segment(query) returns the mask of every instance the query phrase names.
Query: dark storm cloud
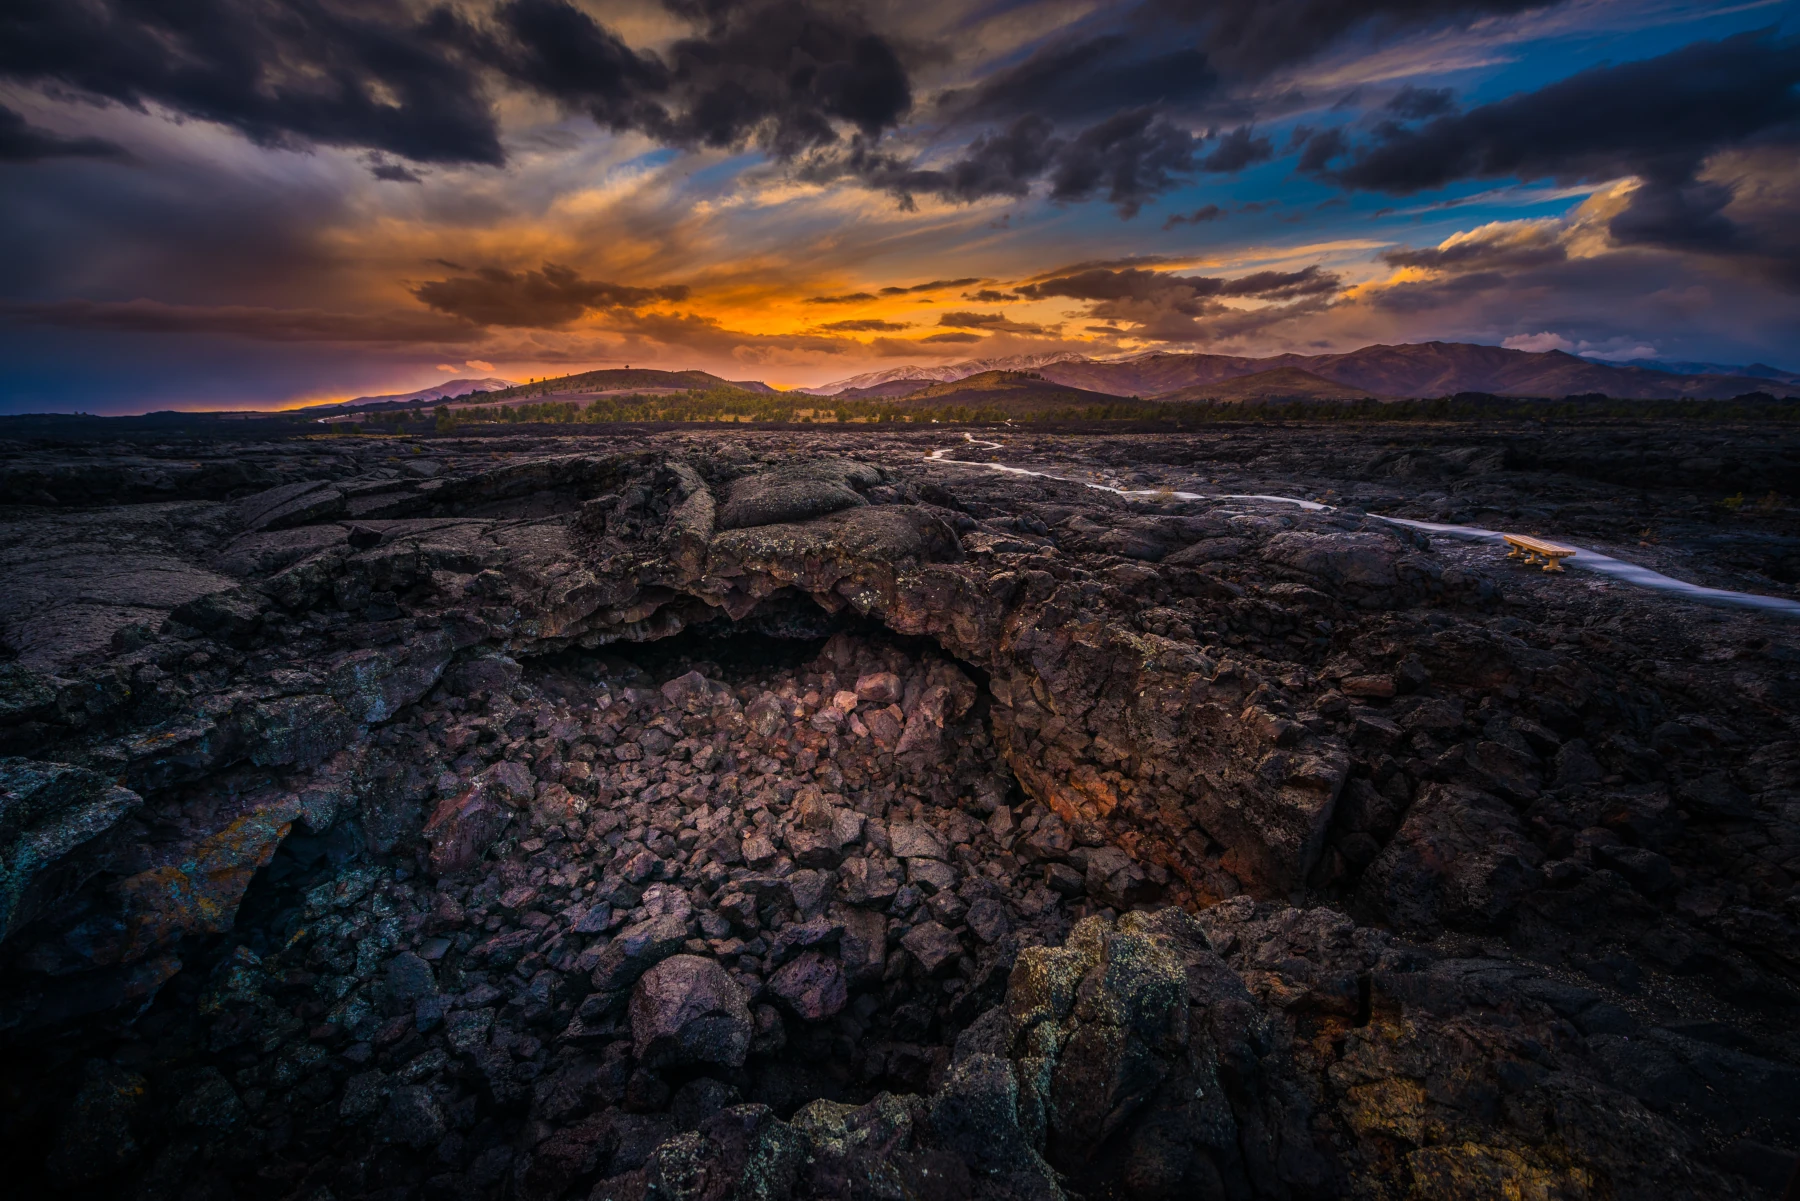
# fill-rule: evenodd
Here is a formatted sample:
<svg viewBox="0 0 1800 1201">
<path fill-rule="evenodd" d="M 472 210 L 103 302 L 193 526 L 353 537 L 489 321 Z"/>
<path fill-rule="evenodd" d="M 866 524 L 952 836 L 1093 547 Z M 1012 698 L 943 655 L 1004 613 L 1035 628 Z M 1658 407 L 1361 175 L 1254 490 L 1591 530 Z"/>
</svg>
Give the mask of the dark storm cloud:
<svg viewBox="0 0 1800 1201">
<path fill-rule="evenodd" d="M 503 157 L 495 121 L 476 69 L 397 0 L 184 0 L 180 3 L 134 3 L 129 0 L 13 0 L 0 9 L 0 77 L 142 108 L 155 103 L 180 114 L 232 126 L 262 145 L 323 144 L 375 148 L 421 162 L 501 163 Z"/>
<path fill-rule="evenodd" d="M 1218 204 L 1208 204 L 1188 214 L 1171 215 L 1164 223 L 1163 229 L 1167 231 L 1182 225 L 1208 223 L 1222 218 L 1228 214 Z"/>
<path fill-rule="evenodd" d="M 865 144 L 857 144 L 844 153 L 818 155 L 800 166 L 798 176 L 805 181 L 826 184 L 849 178 L 892 194 L 907 208 L 913 207 L 915 194 L 931 194 L 961 204 L 996 196 L 1024 196 L 1052 164 L 1067 142 L 1054 134 L 1054 124 L 1040 116 L 1019 117 L 1008 129 L 980 134 L 964 150 L 961 157 L 945 168 L 921 168 L 898 157 L 878 151 Z"/>
<path fill-rule="evenodd" d="M 1126 219 L 1200 172 L 1232 173 L 1273 158 L 1275 147 L 1245 124 L 1218 138 L 1196 136 L 1186 120 L 1228 95 L 1233 84 L 1253 83 L 1343 43 L 1377 44 L 1422 29 L 1465 26 L 1482 18 L 1550 6 L 1543 0 L 1264 0 L 1150 0 L 1136 5 L 1107 7 L 985 79 L 941 96 L 934 111 L 952 129 L 979 130 L 947 167 L 924 167 L 863 147 L 808 163 L 802 174 L 816 183 L 851 177 L 895 195 L 906 205 L 921 193 L 964 204 L 989 197 L 1024 196 L 1043 180 L 1052 199 L 1066 203 L 1105 199 Z M 1420 116 L 1442 111 L 1448 96 L 1408 89 L 1396 112 Z M 1332 133 L 1307 149 L 1307 161 L 1318 171 L 1341 148 Z"/>
<path fill-rule="evenodd" d="M 982 282 L 979 277 L 955 279 L 942 279 L 909 286 L 889 286 L 881 289 L 881 294 L 889 296 L 932 292 L 968 286 Z"/>
<path fill-rule="evenodd" d="M 376 179 L 389 182 L 422 183 L 424 178 L 403 164 L 384 162 L 371 165 L 371 174 Z"/>
<path fill-rule="evenodd" d="M 283 309 L 228 305 L 176 305 L 141 299 L 124 302 L 97 302 L 80 300 L 44 303 L 0 303 L 0 319 L 21 323 L 97 331 L 147 333 L 220 334 L 274 342 L 375 343 L 466 342 L 480 336 L 480 328 L 472 322 L 429 314 L 347 314 L 308 309 Z"/>
<path fill-rule="evenodd" d="M 963 299 L 978 303 L 1012 303 L 1024 299 L 1016 294 L 1003 292 L 992 289 L 982 289 L 977 291 L 963 294 Z"/>
<path fill-rule="evenodd" d="M 1748 252 L 1743 233 L 1722 212 L 1734 196 L 1730 186 L 1696 180 L 1696 173 L 1712 154 L 1735 147 L 1800 143 L 1800 41 L 1762 31 L 1691 45 L 1653 59 L 1589 69 L 1543 88 L 1410 128 L 1388 124 L 1329 177 L 1351 188 L 1406 194 L 1475 178 L 1554 179 L 1567 184 L 1636 176 L 1642 183 L 1610 228 L 1615 242 L 1721 252 Z M 1320 170 L 1326 160 L 1312 157 L 1320 139 L 1314 138 L 1301 169 Z"/>
<path fill-rule="evenodd" d="M 1050 196 L 1058 201 L 1082 201 L 1103 193 L 1125 218 L 1133 217 L 1147 201 L 1180 185 L 1196 165 L 1195 152 L 1200 142 L 1192 133 L 1167 122 L 1151 109 L 1122 112 L 1082 132 L 1062 151 L 1050 177 Z"/>
<path fill-rule="evenodd" d="M 1309 173 L 1323 171 L 1331 161 L 1347 152 L 1349 144 L 1342 130 L 1334 128 L 1319 132 L 1303 126 L 1295 129 L 1289 148 L 1303 148 L 1298 165 L 1300 171 Z"/>
<path fill-rule="evenodd" d="M 987 314 L 963 311 L 940 314 L 938 325 L 950 328 L 980 330 L 990 332 L 1006 332 L 1032 334 L 1041 334 L 1046 332 L 1043 326 L 1033 323 L 1014 322 L 1002 314 Z"/>
<path fill-rule="evenodd" d="M 1086 303 L 1085 318 L 1107 323 L 1110 330 L 1128 329 L 1132 337 L 1163 341 L 1199 343 L 1244 336 L 1305 314 L 1318 312 L 1333 303 L 1341 283 L 1338 276 L 1315 266 L 1292 272 L 1264 271 L 1233 278 L 1176 275 L 1133 268 L 1118 270 L 1098 268 L 1074 272 L 1020 287 L 1020 292 L 1034 299 L 1065 298 Z M 1267 303 L 1249 310 L 1229 305 L 1226 300 L 1259 300 Z"/>
<path fill-rule="evenodd" d="M 551 327 L 566 324 L 595 309 L 632 310 L 660 301 L 685 300 L 690 290 L 681 285 L 644 288 L 584 279 L 572 269 L 547 263 L 541 270 L 518 273 L 495 268 L 481 268 L 472 275 L 426 282 L 411 289 L 414 296 L 431 308 L 484 326 Z"/>
<path fill-rule="evenodd" d="M 1383 107 L 1404 120 L 1417 120 L 1442 115 L 1455 108 L 1454 95 L 1451 89 L 1423 89 L 1407 84 Z"/>
<path fill-rule="evenodd" d="M 1272 144 L 1241 127 L 1216 139 L 1189 131 L 1150 107 L 1117 113 L 1067 138 L 1054 134 L 1054 124 L 1040 116 L 1022 117 L 1003 133 L 983 134 L 972 142 L 963 156 L 945 168 L 919 168 L 860 146 L 846 154 L 819 158 L 801 168 L 801 178 L 822 183 L 848 177 L 890 192 L 909 205 L 917 194 L 930 194 L 958 204 L 995 196 L 1025 196 L 1040 180 L 1047 181 L 1050 199 L 1071 204 L 1104 197 L 1127 220 L 1156 198 L 1184 184 L 1196 171 L 1231 172 L 1273 156 Z M 1211 141 L 1218 143 L 1210 154 L 1199 153 Z"/>
<path fill-rule="evenodd" d="M 670 71 L 657 57 L 637 54 L 615 34 L 565 0 L 510 0 L 495 7 L 491 26 L 467 24 L 447 9 L 435 15 L 439 34 L 519 84 L 588 115 L 600 126 L 616 130 L 665 125 L 671 119 L 654 99 L 670 87 Z"/>
<path fill-rule="evenodd" d="M 839 304 L 864 303 L 878 299 L 873 293 L 861 292 L 830 296 L 818 296 L 807 298 L 805 303 L 834 305 Z"/>
<path fill-rule="evenodd" d="M 782 157 L 838 141 L 837 122 L 872 138 L 898 122 L 913 104 L 909 75 L 894 43 L 869 27 L 856 6 L 797 0 L 769 0 L 723 5 L 669 5 L 701 27 L 668 47 L 665 57 L 633 48 L 569 0 L 510 0 L 472 13 L 445 5 L 422 13 L 404 0 L 187 0 L 149 4 L 127 0 L 18 0 L 0 9 L 0 78 L 142 108 L 152 105 L 235 128 L 262 145 L 331 145 L 381 150 L 416 162 L 501 164 L 505 158 L 489 90 L 494 81 L 547 97 L 611 130 L 637 130 L 669 145 L 733 147 L 754 143 Z"/>
<path fill-rule="evenodd" d="M 762 2 L 670 6 L 707 17 L 705 35 L 676 42 L 669 54 L 675 89 L 684 103 L 673 134 L 714 146 L 738 145 L 754 133 L 779 154 L 790 155 L 804 148 L 836 142 L 830 119 L 846 121 L 870 138 L 897 123 L 912 107 L 911 84 L 895 45 L 866 26 L 855 5 L 769 0 Z"/>
<path fill-rule="evenodd" d="M 667 3 L 665 7 L 699 26 L 696 35 L 675 40 L 663 56 L 637 51 L 569 0 L 506 0 L 486 23 L 443 18 L 449 36 L 519 87 L 545 95 L 613 130 L 638 130 L 669 146 L 734 148 L 754 143 L 781 158 L 839 141 L 839 121 L 871 139 L 897 124 L 912 108 L 911 82 L 898 46 L 868 25 L 858 6 L 811 0 L 755 0 L 716 4 Z"/>
<path fill-rule="evenodd" d="M 1406 194 L 1470 178 L 1554 178 L 1564 182 L 1605 180 L 1628 174 L 1669 181 L 1685 180 L 1712 152 L 1788 127 L 1800 116 L 1800 42 L 1752 32 L 1721 41 L 1697 43 L 1654 59 L 1589 69 L 1537 91 L 1510 97 L 1456 116 L 1442 117 L 1414 130 L 1391 125 L 1381 139 L 1362 147 L 1334 177 L 1350 187 Z"/>
<path fill-rule="evenodd" d="M 976 343 L 984 340 L 981 335 L 971 333 L 955 332 L 932 334 L 917 340 L 923 343 Z"/>
<path fill-rule="evenodd" d="M 1461 272 L 1538 267 L 1565 261 L 1568 253 L 1552 229 L 1544 229 L 1508 239 L 1472 239 L 1440 247 L 1420 249 L 1401 249 L 1384 252 L 1378 257 L 1388 265 L 1401 268 L 1408 267 L 1448 272 Z"/>
<path fill-rule="evenodd" d="M 1143 42 L 1122 32 L 1106 32 L 1097 36 L 1060 39 L 1037 51 L 1021 64 L 1008 68 L 969 88 L 945 94 L 939 109 L 961 120 L 1003 119 L 1026 114 L 1070 121 L 1113 109 L 1166 105 L 1182 106 L 1210 95 L 1219 81 L 1202 49 L 1190 47 L 1147 54 Z"/>
<path fill-rule="evenodd" d="M 1306 61 L 1337 44 L 1356 39 L 1374 45 L 1421 29 L 1465 26 L 1481 18 L 1548 7 L 1558 0 L 1209 0 L 1148 0 L 1133 6 L 1111 6 L 1033 51 L 1022 61 L 940 99 L 940 113 L 965 122 L 1004 120 L 1023 114 L 1044 115 L 1064 124 L 1125 108 L 1152 107 L 1183 111 L 1209 100 L 1234 81 L 1252 81 Z"/>
<path fill-rule="evenodd" d="M 102 139 L 87 137 L 67 137 L 30 125 L 23 116 L 4 106 L 0 106 L 0 162 L 32 162 L 55 158 L 85 157 L 106 158 L 122 157 L 125 153 L 122 147 Z"/>
<path fill-rule="evenodd" d="M 1249 126 L 1241 126 L 1220 139 L 1216 148 L 1199 161 L 1200 168 L 1209 172 L 1228 173 L 1239 171 L 1248 166 L 1267 161 L 1273 157 L 1273 145 L 1267 137 L 1253 136 Z"/>
<path fill-rule="evenodd" d="M 1483 18 L 1551 7 L 1560 0 L 1148 0 L 1141 9 L 1143 23 L 1195 30 L 1215 67 L 1232 75 L 1257 77 L 1310 60 L 1338 43 L 1361 39 L 1372 46 L 1421 29 L 1464 27 Z"/>
<path fill-rule="evenodd" d="M 1179 276 L 1161 272 L 1130 268 L 1120 270 L 1090 269 L 1022 286 L 1017 291 L 1031 299 L 1062 297 L 1085 301 L 1149 300 L 1170 302 L 1178 308 L 1186 302 L 1193 312 L 1200 312 L 1204 301 L 1217 298 L 1289 299 L 1297 296 L 1334 293 L 1341 283 L 1338 276 L 1314 266 L 1295 272 L 1264 271 L 1232 279 L 1198 276 Z"/>
<path fill-rule="evenodd" d="M 834 332 L 896 332 L 911 328 L 910 323 L 899 323 L 876 319 L 853 319 L 826 323 L 819 326 L 822 330 Z"/>
</svg>

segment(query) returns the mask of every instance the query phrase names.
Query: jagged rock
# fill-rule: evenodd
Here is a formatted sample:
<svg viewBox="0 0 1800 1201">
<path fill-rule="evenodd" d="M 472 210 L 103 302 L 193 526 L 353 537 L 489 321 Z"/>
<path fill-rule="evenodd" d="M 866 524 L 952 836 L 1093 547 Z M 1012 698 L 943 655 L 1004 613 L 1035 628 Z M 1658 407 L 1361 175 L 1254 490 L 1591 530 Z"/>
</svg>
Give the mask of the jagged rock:
<svg viewBox="0 0 1800 1201">
<path fill-rule="evenodd" d="M 712 1064 L 730 1068 L 742 1067 L 754 1028 L 741 987 L 713 960 L 686 954 L 666 958 L 644 973 L 635 986 L 629 1006 L 636 1058 L 655 1069 L 693 1064 Z"/>
<path fill-rule="evenodd" d="M 687 918 L 669 914 L 662 914 L 623 928 L 601 952 L 589 976 L 595 992 L 618 995 L 629 988 L 652 966 L 677 953 L 688 939 Z"/>
<path fill-rule="evenodd" d="M 838 959 L 824 956 L 816 951 L 807 951 L 777 970 L 769 979 L 768 991 L 797 1017 L 808 1022 L 824 1021 L 842 1011 L 849 997 L 842 964 Z"/>
<path fill-rule="evenodd" d="M 8 1092 L 56 1154 L 52 1186 L 162 1196 L 173 1175 L 244 1193 L 320 1129 L 333 1136 L 305 1170 L 336 1185 L 352 1160 L 431 1195 L 554 1197 L 764 1189 L 708 1127 L 743 1095 L 796 1115 L 791 1126 L 751 1122 L 802 1157 L 770 1186 L 808 1196 L 1020 1196 L 1071 1193 L 1152 1198 L 1352 1195 L 1739 1196 L 1800 1140 L 1781 1017 L 1797 970 L 1787 892 L 1800 757 L 1786 728 L 1791 650 L 1762 617 L 1664 621 L 1662 598 L 1507 576 L 1502 607 L 1476 544 L 1445 553 L 1352 511 L 1092 493 L 1074 484 L 918 461 L 928 432 L 834 431 L 888 474 L 762 470 L 731 436 L 651 433 L 630 453 L 540 456 L 515 443 L 445 440 L 428 480 L 335 438 L 324 469 L 310 443 L 217 494 L 328 473 L 246 508 L 280 526 L 316 504 L 350 522 L 253 530 L 216 500 L 22 518 L 0 579 L 0 740 L 38 765 L 62 760 L 141 797 L 38 874 L 54 904 L 13 905 L 0 984 Z M 638 1048 L 639 1004 L 687 962 L 705 964 L 706 993 L 757 999 Z M 1239 437 L 1271 459 L 1303 452 L 1247 430 L 1158 438 L 1220 476 L 1243 469 Z M 822 515 L 726 528 L 736 485 L 760 502 L 808 505 L 840 485 L 857 499 Z M 826 639 L 816 656 L 737 654 L 751 632 Z M 678 1060 L 716 1017 L 738 1063 Z M 1107 471 L 1153 444 L 1124 435 L 1081 443 Z M 113 1114 L 105 1091 L 139 1070 L 153 1093 Z M 1132 487 L 1201 487 L 1159 458 Z M 1523 494 L 1458 494 L 1442 503 L 1514 508 Z M 1452 521 L 1410 493 L 1380 508 Z M 1009 432 L 1053 461 L 1065 437 Z M 81 1151 L 123 1129 L 116 1157 Z M 1199 915 L 1130 911 L 1162 899 Z"/>
<path fill-rule="evenodd" d="M 69 862 L 70 857 L 143 804 L 140 795 L 114 785 L 95 772 L 66 764 L 41 763 L 19 758 L 0 758 L 0 942 L 98 870 L 100 865 L 80 866 Z"/>
<path fill-rule="evenodd" d="M 1419 795 L 1393 840 L 1370 867 L 1363 880 L 1364 895 L 1401 927 L 1430 930 L 1449 924 L 1486 929 L 1501 921 L 1541 879 L 1542 851 L 1524 837 L 1517 816 L 1510 807 L 1491 795 L 1467 787 L 1430 785 Z"/>
<path fill-rule="evenodd" d="M 924 922 L 914 928 L 901 938 L 901 943 L 927 973 L 935 975 L 953 963 L 964 952 L 960 941 L 953 933 L 938 922 Z"/>
<path fill-rule="evenodd" d="M 494 795 L 495 791 L 484 783 L 476 783 L 443 800 L 425 825 L 423 833 L 430 843 L 430 860 L 433 871 L 444 876 L 465 871 L 474 866 L 511 821 L 511 811 Z"/>
</svg>

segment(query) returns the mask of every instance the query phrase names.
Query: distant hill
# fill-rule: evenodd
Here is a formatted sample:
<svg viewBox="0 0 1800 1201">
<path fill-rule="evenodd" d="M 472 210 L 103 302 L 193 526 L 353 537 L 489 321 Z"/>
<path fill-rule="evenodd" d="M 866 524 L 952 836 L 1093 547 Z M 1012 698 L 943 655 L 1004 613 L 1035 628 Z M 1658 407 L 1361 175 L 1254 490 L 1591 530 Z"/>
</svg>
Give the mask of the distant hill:
<svg viewBox="0 0 1800 1201">
<path fill-rule="evenodd" d="M 870 389 L 909 382 L 952 382 L 989 371 L 1028 371 L 1067 360 L 1080 360 L 1084 357 L 1074 352 L 1050 353 L 965 361 L 955 364 L 926 367 L 910 365 L 865 373 L 816 387 L 793 389 L 802 393 L 821 396 L 839 396 L 854 391 L 868 397 L 901 394 L 892 392 L 875 392 Z"/>
<path fill-rule="evenodd" d="M 1794 372 L 1761 363 L 1742 365 L 1730 365 L 1706 362 L 1686 361 L 1636 360 L 1627 364 L 1607 363 L 1603 360 L 1588 358 L 1589 362 L 1601 362 L 1611 366 L 1624 366 L 1679 375 L 1710 375 L 1743 377 L 1766 380 L 1788 385 L 1800 385 L 1800 372 Z"/>
<path fill-rule="evenodd" d="M 506 400 L 524 397 L 549 399 L 559 395 L 658 390 L 679 390 L 727 388 L 773 395 L 777 390 L 759 381 L 733 381 L 699 370 L 674 371 L 623 368 L 598 370 L 542 380 L 523 385 L 515 385 L 493 399 Z"/>
<path fill-rule="evenodd" d="M 866 387 L 846 388 L 828 396 L 835 400 L 860 400 L 897 398 L 907 396 L 933 385 L 934 381 L 926 379 L 899 379 Z"/>
<path fill-rule="evenodd" d="M 1726 399 L 1757 391 L 1780 391 L 1789 387 L 1783 371 L 1767 375 L 1681 374 L 1641 367 L 1601 364 L 1559 351 L 1531 352 L 1477 344 L 1433 342 L 1420 344 L 1378 345 L 1340 354 L 1254 357 L 1192 353 L 1152 352 L 1123 358 L 1094 359 L 1076 355 L 1045 356 L 1031 369 L 1053 383 L 1118 397 L 1167 398 L 1194 388 L 1291 367 L 1344 387 L 1385 398 L 1426 398 L 1474 392 L 1506 396 L 1552 398 L 1596 393 L 1623 399 Z M 932 368 L 898 367 L 805 390 L 817 395 L 838 395 L 858 389 L 926 378 L 947 384 L 995 369 L 996 360 L 975 360 Z M 906 393 L 917 398 L 924 390 Z"/>
<path fill-rule="evenodd" d="M 1118 402 L 1118 396 L 1067 386 L 1046 378 L 1035 372 L 990 370 L 958 380 L 935 384 L 905 396 L 903 408 L 915 406 L 945 407 L 949 406 L 996 407 L 1016 412 L 1075 406 L 1107 405 Z"/>
<path fill-rule="evenodd" d="M 1156 353 L 1123 360 L 1074 360 L 1047 366 L 1041 371 L 1046 377 L 1065 384 L 1120 396 L 1159 397 L 1199 386 L 1222 383 L 1228 380 L 1255 374 L 1271 367 L 1270 361 L 1246 357 L 1191 353 Z"/>
<path fill-rule="evenodd" d="M 404 404 L 432 401 L 460 396 L 473 392 L 491 392 L 514 387 L 513 381 L 495 377 L 481 379 L 467 378 L 450 380 L 436 386 L 409 393 L 359 397 L 335 406 L 318 406 L 352 408 L 380 404 Z"/>
<path fill-rule="evenodd" d="M 1244 403 L 1306 401 L 1349 401 L 1378 399 L 1375 395 L 1364 390 L 1332 381 L 1300 368 L 1290 366 L 1259 372 L 1218 383 L 1198 384 L 1155 398 L 1167 402 L 1208 401 Z"/>
</svg>

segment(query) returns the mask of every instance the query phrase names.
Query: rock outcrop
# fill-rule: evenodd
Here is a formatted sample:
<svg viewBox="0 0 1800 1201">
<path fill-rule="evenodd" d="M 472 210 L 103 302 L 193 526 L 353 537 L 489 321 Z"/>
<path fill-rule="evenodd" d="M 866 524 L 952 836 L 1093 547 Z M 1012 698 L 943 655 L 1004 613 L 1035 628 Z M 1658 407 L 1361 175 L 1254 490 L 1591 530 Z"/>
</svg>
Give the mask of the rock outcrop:
<svg viewBox="0 0 1800 1201">
<path fill-rule="evenodd" d="M 1759 617 L 1672 628 L 1660 600 L 1494 575 L 1504 567 L 1357 512 L 1154 494 L 1242 455 L 1231 434 L 1141 443 L 1104 477 L 1142 496 L 920 460 L 938 442 L 878 430 L 834 438 L 654 435 L 618 449 L 530 440 L 440 445 L 430 462 L 334 445 L 248 449 L 237 475 L 198 465 L 112 486 L 94 474 L 42 472 L 43 507 L 15 512 L 0 573 L 0 1028 L 27 1195 L 474 1197 L 1748 1197 L 1780 1187 L 1800 1146 L 1800 1077 L 1792 1054 L 1800 780 L 1791 638 Z M 1320 480 L 1490 480 L 1521 458 L 1439 453 L 1404 470 L 1374 452 L 1315 469 Z M 1029 445 L 1105 467 L 1115 443 L 1047 438 Z"/>
</svg>

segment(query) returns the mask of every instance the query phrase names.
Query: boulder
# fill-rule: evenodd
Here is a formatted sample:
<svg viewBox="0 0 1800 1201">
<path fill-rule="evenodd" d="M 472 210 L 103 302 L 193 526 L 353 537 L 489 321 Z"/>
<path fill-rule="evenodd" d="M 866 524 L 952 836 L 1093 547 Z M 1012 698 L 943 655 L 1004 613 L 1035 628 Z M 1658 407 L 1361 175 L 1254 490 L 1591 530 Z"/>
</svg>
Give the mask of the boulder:
<svg viewBox="0 0 1800 1201">
<path fill-rule="evenodd" d="M 494 791 L 483 783 L 476 783 L 441 801 L 422 831 L 430 844 L 429 861 L 433 872 L 441 876 L 466 871 L 480 861 L 488 848 L 504 831 L 512 816 L 510 809 L 495 798 Z"/>
<path fill-rule="evenodd" d="M 955 934 L 938 922 L 931 921 L 922 923 L 911 930 L 901 939 L 901 944 L 929 975 L 935 975 L 955 962 L 964 949 Z"/>
<path fill-rule="evenodd" d="M 806 951 L 777 970 L 768 981 L 769 992 L 799 1019 L 810 1022 L 824 1021 L 842 1011 L 849 997 L 842 962 L 815 951 Z"/>
<path fill-rule="evenodd" d="M 843 460 L 825 459 L 779 466 L 732 482 L 717 518 L 718 529 L 725 530 L 804 521 L 868 503 L 856 488 L 866 488 L 882 481 L 880 469 Z"/>
<path fill-rule="evenodd" d="M 651 966 L 681 951 L 688 937 L 687 920 L 670 914 L 639 921 L 621 930 L 614 939 L 599 951 L 590 975 L 591 984 L 597 992 L 610 998 L 609 1005 L 624 998 L 626 992 Z"/>
<path fill-rule="evenodd" d="M 705 1063 L 734 1069 L 743 1065 L 753 1032 L 753 1024 L 742 988 L 715 960 L 688 954 L 676 954 L 649 968 L 635 985 L 629 1006 L 634 1052 L 642 1065 L 655 1069 Z"/>
</svg>

